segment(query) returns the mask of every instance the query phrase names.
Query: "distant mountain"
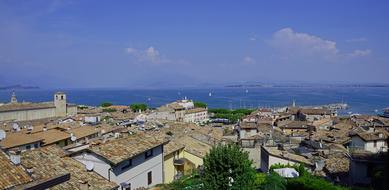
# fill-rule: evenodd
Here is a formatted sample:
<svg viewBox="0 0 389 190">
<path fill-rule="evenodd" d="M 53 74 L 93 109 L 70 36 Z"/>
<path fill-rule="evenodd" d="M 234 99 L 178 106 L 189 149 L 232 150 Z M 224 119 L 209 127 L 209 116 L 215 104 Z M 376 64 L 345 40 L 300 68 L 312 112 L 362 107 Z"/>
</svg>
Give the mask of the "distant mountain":
<svg viewBox="0 0 389 190">
<path fill-rule="evenodd" d="M 361 87 L 382 87 L 386 88 L 389 87 L 389 84 L 385 83 L 377 83 L 363 84 L 343 83 L 325 84 L 327 83 L 260 83 L 244 82 L 246 83 L 234 84 L 226 85 L 223 87 L 232 88 L 252 88 L 273 87 L 291 87 L 295 88 L 302 87 L 300 88 L 307 87 L 350 87 L 354 88 Z"/>
<path fill-rule="evenodd" d="M 39 89 L 39 87 L 35 86 L 31 86 L 15 85 L 11 85 L 7 86 L 0 86 L 0 90 L 13 90 L 28 89 Z"/>
</svg>

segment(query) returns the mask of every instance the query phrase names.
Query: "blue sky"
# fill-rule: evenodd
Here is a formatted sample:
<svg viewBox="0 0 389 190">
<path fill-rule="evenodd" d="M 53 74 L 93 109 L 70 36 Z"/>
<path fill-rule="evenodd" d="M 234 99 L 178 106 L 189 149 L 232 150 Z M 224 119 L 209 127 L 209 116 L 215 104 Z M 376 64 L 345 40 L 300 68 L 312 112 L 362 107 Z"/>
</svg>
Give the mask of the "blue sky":
<svg viewBox="0 0 389 190">
<path fill-rule="evenodd" d="M 50 0 L 20 1 L 16 0 L 0 0 L 0 86 L 12 84 L 35 85 L 43 87 L 129 87 L 183 85 L 196 85 L 247 82 L 321 82 L 325 83 L 344 82 L 363 83 L 380 82 L 389 83 L 389 57 L 389 1 L 364 0 L 282 1 L 200 1 L 148 1 L 102 1 L 82 0 L 78 1 Z"/>
</svg>

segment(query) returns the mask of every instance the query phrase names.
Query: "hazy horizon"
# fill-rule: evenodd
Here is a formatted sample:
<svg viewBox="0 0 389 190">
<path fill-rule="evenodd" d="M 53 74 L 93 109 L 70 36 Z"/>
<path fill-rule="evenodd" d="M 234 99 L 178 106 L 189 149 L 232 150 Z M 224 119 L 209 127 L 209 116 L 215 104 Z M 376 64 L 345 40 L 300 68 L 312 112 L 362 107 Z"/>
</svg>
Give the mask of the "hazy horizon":
<svg viewBox="0 0 389 190">
<path fill-rule="evenodd" d="M 47 88 L 128 88 L 178 86 L 198 86 L 222 84 L 238 84 L 248 82 L 275 83 L 361 83 L 389 83 L 389 53 L 389 38 L 386 37 L 389 32 L 389 2 L 385 1 L 350 0 L 340 1 L 260 1 L 127 1 L 92 1 L 38 0 L 36 1 L 0 1 L 0 87 L 17 84 Z"/>
</svg>

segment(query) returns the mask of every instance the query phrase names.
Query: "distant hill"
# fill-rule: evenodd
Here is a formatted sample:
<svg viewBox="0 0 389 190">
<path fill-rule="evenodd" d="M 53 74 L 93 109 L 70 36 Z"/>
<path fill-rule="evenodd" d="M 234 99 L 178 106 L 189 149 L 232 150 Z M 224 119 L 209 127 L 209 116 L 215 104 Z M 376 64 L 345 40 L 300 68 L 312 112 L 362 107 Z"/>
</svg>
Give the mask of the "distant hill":
<svg viewBox="0 0 389 190">
<path fill-rule="evenodd" d="M 39 89 L 39 87 L 35 86 L 31 86 L 15 85 L 11 85 L 7 86 L 0 86 L 0 90 L 13 90 L 28 89 Z"/>
<path fill-rule="evenodd" d="M 242 83 L 240 84 L 234 84 L 226 85 L 223 87 L 230 88 L 254 88 L 273 87 L 290 87 L 294 88 L 317 87 L 326 87 L 324 88 L 333 87 L 342 87 L 359 88 L 376 87 L 374 88 L 381 87 L 388 88 L 389 84 L 381 83 L 383 84 L 350 84 L 341 84 L 343 83 L 337 84 L 325 84 L 305 83 L 271 83 L 267 84 L 259 83 Z"/>
</svg>

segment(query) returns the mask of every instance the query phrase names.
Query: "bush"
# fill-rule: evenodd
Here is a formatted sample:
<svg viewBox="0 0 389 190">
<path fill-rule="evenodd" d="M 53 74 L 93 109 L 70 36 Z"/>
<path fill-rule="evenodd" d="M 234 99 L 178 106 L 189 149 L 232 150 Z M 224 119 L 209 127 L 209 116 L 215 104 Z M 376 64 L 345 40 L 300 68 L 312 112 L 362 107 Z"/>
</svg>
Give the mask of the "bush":
<svg viewBox="0 0 389 190">
<path fill-rule="evenodd" d="M 108 107 L 114 105 L 112 103 L 108 102 L 103 102 L 101 105 L 101 107 Z"/>
<path fill-rule="evenodd" d="M 322 178 L 315 176 L 314 176 L 307 171 L 302 164 L 296 164 L 292 165 L 288 164 L 287 165 L 281 164 L 275 164 L 270 167 L 270 171 L 273 173 L 274 169 L 285 168 L 292 168 L 297 169 L 295 170 L 299 172 L 299 177 L 295 178 L 290 178 L 287 180 L 286 187 L 289 190 L 347 190 L 348 188 L 340 186 L 337 186 L 329 182 Z"/>
<path fill-rule="evenodd" d="M 194 172 L 193 174 L 188 176 L 184 176 L 177 180 L 175 180 L 169 184 L 158 185 L 156 186 L 162 190 L 199 190 L 203 189 L 203 183 L 198 173 Z"/>
<path fill-rule="evenodd" d="M 254 111 L 255 110 L 248 109 L 244 109 L 230 110 L 219 108 L 216 109 L 209 109 L 208 111 L 215 114 L 214 115 L 213 118 L 221 118 L 228 119 L 230 122 L 235 123 L 241 119 L 244 117 L 242 116 L 248 115 Z"/>
<path fill-rule="evenodd" d="M 77 108 L 78 109 L 82 110 L 87 109 L 88 109 L 88 106 L 82 105 L 78 105 Z"/>
<path fill-rule="evenodd" d="M 329 182 L 322 178 L 310 175 L 311 176 L 306 175 L 308 176 L 303 176 L 301 177 L 288 179 L 287 184 L 287 189 L 290 190 L 346 190 L 349 188 L 338 186 L 337 186 Z"/>
<path fill-rule="evenodd" d="M 204 184 L 205 189 L 210 190 L 229 189 L 233 190 L 248 189 L 254 189 L 255 185 L 256 173 L 255 169 L 252 166 L 252 162 L 249 158 L 248 153 L 243 151 L 241 148 L 234 144 L 229 144 L 225 145 L 218 145 L 212 148 L 208 154 L 204 158 L 204 174 L 202 177 Z M 233 179 L 233 182 L 230 180 Z"/>
<path fill-rule="evenodd" d="M 267 174 L 265 173 L 257 173 L 255 179 L 255 185 L 257 189 L 264 185 L 266 182 Z"/>
<path fill-rule="evenodd" d="M 266 177 L 265 182 L 262 186 L 261 189 L 266 190 L 286 190 L 287 181 L 282 177 L 278 175 L 278 174 L 274 172 L 270 172 L 270 174 Z"/>
<path fill-rule="evenodd" d="M 145 104 L 139 103 L 135 103 L 137 104 L 131 104 L 130 106 L 131 110 L 133 110 L 135 112 L 141 110 L 141 111 L 145 111 L 147 109 L 147 105 Z"/>
<path fill-rule="evenodd" d="M 196 101 L 194 103 L 194 107 L 199 108 L 207 108 L 207 104 L 202 102 Z"/>
</svg>

